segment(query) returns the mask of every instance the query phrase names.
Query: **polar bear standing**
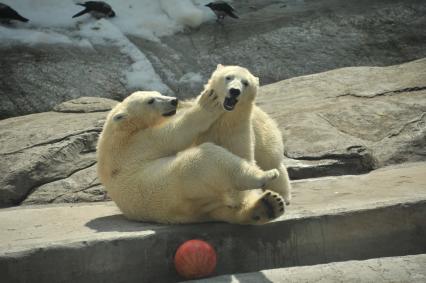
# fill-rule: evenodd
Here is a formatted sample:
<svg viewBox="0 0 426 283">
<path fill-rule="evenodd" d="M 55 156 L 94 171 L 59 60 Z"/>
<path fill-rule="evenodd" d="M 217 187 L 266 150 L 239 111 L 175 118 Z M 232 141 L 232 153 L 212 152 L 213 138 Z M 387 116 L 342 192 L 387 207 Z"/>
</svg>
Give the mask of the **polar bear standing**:
<svg viewBox="0 0 426 283">
<path fill-rule="evenodd" d="M 277 167 L 280 172 L 280 177 L 268 184 L 265 188 L 278 193 L 283 196 L 288 205 L 291 199 L 291 189 L 287 171 L 283 163 L 283 155 L 284 149 L 281 132 L 274 120 L 258 107 L 254 103 L 257 93 L 259 85 L 259 79 L 251 74 L 247 69 L 237 66 L 224 66 L 219 64 L 206 85 L 204 91 L 209 91 L 213 90 L 218 96 L 227 112 L 223 113 L 213 124 L 208 131 L 198 137 L 196 144 L 201 144 L 205 142 L 212 142 L 225 148 L 242 158 L 251 161 L 255 161 L 259 167 L 266 171 Z"/>
<path fill-rule="evenodd" d="M 280 175 L 277 169 L 264 171 L 255 165 L 231 153 L 222 147 L 209 143 L 203 143 L 195 147 L 191 145 L 196 137 L 207 130 L 220 115 L 224 111 L 216 95 L 210 91 L 205 91 L 195 103 L 180 115 L 175 115 L 178 102 L 175 98 L 164 96 L 156 92 L 136 92 L 129 96 L 109 113 L 98 142 L 97 154 L 98 162 L 97 167 L 99 179 L 104 185 L 111 198 L 128 218 L 143 221 L 153 221 L 165 223 L 182 223 L 218 220 L 232 223 L 251 224 L 262 224 L 283 214 L 284 208 L 283 199 L 276 193 L 267 190 L 262 195 L 248 194 L 246 198 L 236 201 L 238 208 L 228 206 L 226 202 L 234 197 L 234 192 L 263 187 Z"/>
</svg>

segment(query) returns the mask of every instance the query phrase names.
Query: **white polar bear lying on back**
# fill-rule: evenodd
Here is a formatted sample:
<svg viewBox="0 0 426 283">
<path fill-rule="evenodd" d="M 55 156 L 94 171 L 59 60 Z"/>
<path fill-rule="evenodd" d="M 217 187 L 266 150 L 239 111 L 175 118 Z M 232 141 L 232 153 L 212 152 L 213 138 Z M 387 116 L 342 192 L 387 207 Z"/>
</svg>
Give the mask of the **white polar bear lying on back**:
<svg viewBox="0 0 426 283">
<path fill-rule="evenodd" d="M 248 194 L 246 198 L 234 201 L 236 207 L 228 207 L 227 202 L 232 199 L 237 191 L 264 187 L 279 175 L 278 170 L 274 169 L 264 171 L 255 165 L 231 153 L 227 150 L 211 143 L 203 143 L 195 147 L 191 147 L 195 138 L 207 130 L 224 111 L 217 96 L 210 91 L 206 91 L 181 115 L 175 115 L 178 102 L 175 98 L 164 96 L 156 92 L 136 92 L 129 96 L 109 113 L 98 142 L 97 153 L 97 163 L 98 176 L 111 198 L 128 218 L 143 221 L 153 221 L 165 223 L 182 223 L 220 220 L 232 223 L 251 224 L 262 224 L 281 215 L 284 211 L 283 199 L 274 192 L 266 191 L 262 194 Z"/>
<path fill-rule="evenodd" d="M 267 184 L 265 188 L 278 193 L 283 197 L 288 205 L 291 199 L 291 188 L 287 171 L 283 163 L 284 145 L 283 147 L 282 135 L 275 121 L 254 104 L 259 85 L 259 79 L 251 74 L 247 69 L 237 66 L 223 66 L 220 63 L 208 82 L 205 86 L 204 92 L 213 91 L 223 103 L 223 107 L 227 110 L 216 120 L 208 130 L 198 137 L 195 144 L 201 144 L 207 142 L 212 142 L 227 149 L 242 158 L 256 163 L 261 169 L 266 170 L 277 168 L 280 172 L 279 178 Z M 246 191 L 241 197 L 245 198 Z M 184 105 L 191 105 L 190 101 Z"/>
</svg>

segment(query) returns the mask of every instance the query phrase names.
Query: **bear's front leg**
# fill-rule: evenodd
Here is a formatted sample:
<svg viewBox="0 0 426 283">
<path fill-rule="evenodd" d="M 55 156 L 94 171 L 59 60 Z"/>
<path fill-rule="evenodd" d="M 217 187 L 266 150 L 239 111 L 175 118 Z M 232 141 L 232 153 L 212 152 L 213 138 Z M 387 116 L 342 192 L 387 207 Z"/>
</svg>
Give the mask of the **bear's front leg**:
<svg viewBox="0 0 426 283">
<path fill-rule="evenodd" d="M 203 93 L 196 103 L 191 107 L 185 110 L 179 117 L 160 127 L 151 129 L 150 138 L 156 141 L 156 145 L 159 149 L 157 150 L 167 155 L 171 155 L 186 149 L 189 148 L 197 136 L 208 129 L 212 124 L 224 111 L 220 103 L 216 94 L 212 91 L 208 91 Z"/>
</svg>

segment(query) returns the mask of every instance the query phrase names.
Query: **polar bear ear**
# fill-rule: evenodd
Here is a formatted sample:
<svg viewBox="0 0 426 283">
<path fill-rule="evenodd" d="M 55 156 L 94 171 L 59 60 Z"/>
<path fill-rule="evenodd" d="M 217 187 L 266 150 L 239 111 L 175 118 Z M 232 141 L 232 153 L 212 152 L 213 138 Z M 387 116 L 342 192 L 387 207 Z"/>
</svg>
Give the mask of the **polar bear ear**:
<svg viewBox="0 0 426 283">
<path fill-rule="evenodd" d="M 113 120 L 114 122 L 118 122 L 123 120 L 128 116 L 127 113 L 121 112 L 118 113 L 113 116 Z"/>
<path fill-rule="evenodd" d="M 255 81 L 258 86 L 260 85 L 260 81 L 259 77 L 255 77 Z"/>
<path fill-rule="evenodd" d="M 218 70 L 224 67 L 224 65 L 220 64 L 218 64 L 217 67 L 216 71 L 217 70 Z"/>
</svg>

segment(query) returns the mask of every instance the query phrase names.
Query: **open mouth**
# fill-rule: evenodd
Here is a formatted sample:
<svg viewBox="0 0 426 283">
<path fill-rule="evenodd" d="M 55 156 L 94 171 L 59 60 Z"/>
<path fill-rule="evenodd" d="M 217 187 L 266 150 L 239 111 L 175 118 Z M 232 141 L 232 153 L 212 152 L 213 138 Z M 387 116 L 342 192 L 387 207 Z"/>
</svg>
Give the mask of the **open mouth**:
<svg viewBox="0 0 426 283">
<path fill-rule="evenodd" d="M 238 100 L 234 97 L 230 96 L 232 97 L 226 97 L 223 104 L 224 109 L 228 111 L 232 111 L 235 107 L 236 103 L 237 105 Z"/>
<path fill-rule="evenodd" d="M 167 116 L 172 116 L 176 114 L 176 109 L 171 111 L 161 114 L 163 115 L 161 116 L 169 117 Z"/>
</svg>

